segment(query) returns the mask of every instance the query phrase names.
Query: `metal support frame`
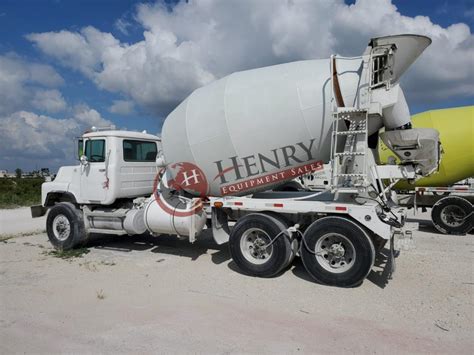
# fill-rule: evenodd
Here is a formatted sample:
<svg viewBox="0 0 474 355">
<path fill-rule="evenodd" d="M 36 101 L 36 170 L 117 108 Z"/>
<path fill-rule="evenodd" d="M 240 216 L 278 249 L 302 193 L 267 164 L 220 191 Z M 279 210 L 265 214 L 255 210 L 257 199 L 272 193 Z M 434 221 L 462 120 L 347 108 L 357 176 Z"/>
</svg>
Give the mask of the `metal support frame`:
<svg viewBox="0 0 474 355">
<path fill-rule="evenodd" d="M 378 210 L 379 206 L 376 202 L 368 201 L 362 204 L 348 203 L 333 201 L 318 201 L 314 199 L 278 198 L 264 198 L 238 197 L 210 197 L 210 204 L 213 209 L 228 209 L 246 213 L 266 211 L 284 214 L 291 214 L 296 216 L 309 215 L 317 217 L 317 215 L 344 215 L 358 222 L 380 237 L 387 240 L 392 237 L 391 226 L 380 219 L 378 215 Z M 404 215 L 404 210 L 393 212 L 401 219 Z M 216 208 L 216 204 L 222 207 Z"/>
</svg>

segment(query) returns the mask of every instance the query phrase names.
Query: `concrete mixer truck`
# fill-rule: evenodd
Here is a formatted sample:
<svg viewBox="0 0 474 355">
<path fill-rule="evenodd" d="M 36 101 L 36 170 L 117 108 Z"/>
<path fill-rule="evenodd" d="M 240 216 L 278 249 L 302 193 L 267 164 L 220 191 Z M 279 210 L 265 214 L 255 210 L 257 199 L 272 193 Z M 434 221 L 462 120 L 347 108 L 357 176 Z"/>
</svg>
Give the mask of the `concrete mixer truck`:
<svg viewBox="0 0 474 355">
<path fill-rule="evenodd" d="M 216 244 L 228 243 L 232 259 L 244 273 L 260 277 L 272 277 L 288 267 L 298 253 L 308 272 L 318 283 L 346 287 L 361 283 L 373 267 L 376 251 L 388 242 L 393 260 L 394 236 L 407 237 L 403 230 L 405 211 L 390 200 L 390 188 L 381 183 L 382 179 L 413 179 L 430 174 L 437 169 L 439 157 L 438 133 L 434 129 L 412 128 L 408 107 L 399 83 L 401 76 L 432 41 L 427 37 L 415 35 L 398 35 L 372 39 L 362 56 L 348 58 L 335 55 L 328 59 L 301 61 L 234 73 L 196 90 L 170 113 L 164 122 L 161 138 L 143 133 L 95 129 L 79 139 L 80 165 L 71 167 L 61 167 L 55 180 L 42 185 L 42 205 L 32 207 L 33 216 L 42 215 L 48 208 L 47 235 L 56 248 L 68 249 L 85 242 L 91 233 L 138 235 L 147 232 L 153 235 L 170 234 L 185 237 L 194 242 L 206 226 L 211 229 Z M 309 191 L 273 191 L 272 188 L 303 174 L 319 170 L 328 161 L 332 166 L 332 189 L 322 193 Z M 404 164 L 380 167 L 375 163 L 372 142 L 382 127 L 386 129 L 381 137 Z"/>
</svg>

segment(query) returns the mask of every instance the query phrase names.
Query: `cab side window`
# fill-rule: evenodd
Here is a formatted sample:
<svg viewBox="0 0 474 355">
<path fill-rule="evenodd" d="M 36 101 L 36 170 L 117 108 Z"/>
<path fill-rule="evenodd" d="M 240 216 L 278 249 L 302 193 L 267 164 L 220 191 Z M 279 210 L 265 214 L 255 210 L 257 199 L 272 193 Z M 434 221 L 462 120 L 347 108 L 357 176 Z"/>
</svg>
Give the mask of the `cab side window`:
<svg viewBox="0 0 474 355">
<path fill-rule="evenodd" d="M 85 146 L 85 154 L 87 157 L 89 162 L 104 162 L 105 160 L 105 140 L 100 139 L 102 140 L 87 140 Z"/>
<path fill-rule="evenodd" d="M 156 158 L 157 152 L 157 146 L 155 142 L 144 141 L 128 140 L 123 140 L 123 155 L 124 161 L 129 162 L 154 162 Z"/>
</svg>

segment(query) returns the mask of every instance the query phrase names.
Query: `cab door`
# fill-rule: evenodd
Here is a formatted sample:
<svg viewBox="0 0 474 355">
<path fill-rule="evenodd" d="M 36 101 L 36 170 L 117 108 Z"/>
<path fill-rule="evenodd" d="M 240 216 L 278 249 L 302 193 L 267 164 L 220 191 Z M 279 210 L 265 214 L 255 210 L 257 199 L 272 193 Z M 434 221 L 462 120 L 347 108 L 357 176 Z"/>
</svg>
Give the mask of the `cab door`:
<svg viewBox="0 0 474 355">
<path fill-rule="evenodd" d="M 81 164 L 81 199 L 93 203 L 98 203 L 106 199 L 108 188 L 108 179 L 106 175 L 106 140 L 103 138 L 99 138 L 95 139 L 87 139 L 84 143 L 84 154 L 87 158 L 87 164 Z"/>
</svg>

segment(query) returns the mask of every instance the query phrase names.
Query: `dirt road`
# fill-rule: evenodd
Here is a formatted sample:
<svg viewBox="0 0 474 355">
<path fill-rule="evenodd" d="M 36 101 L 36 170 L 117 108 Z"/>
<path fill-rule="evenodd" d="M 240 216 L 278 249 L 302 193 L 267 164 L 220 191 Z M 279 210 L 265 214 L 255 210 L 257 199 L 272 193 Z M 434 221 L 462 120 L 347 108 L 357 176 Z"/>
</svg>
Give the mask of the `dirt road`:
<svg viewBox="0 0 474 355">
<path fill-rule="evenodd" d="M 422 220 L 421 230 L 414 233 L 416 249 L 402 252 L 397 259 L 397 271 L 392 280 L 388 280 L 382 268 L 377 265 L 361 287 L 346 289 L 333 288 L 312 283 L 299 260 L 281 276 L 270 279 L 258 279 L 239 274 L 230 258 L 226 245 L 217 247 L 208 234 L 193 245 L 173 237 L 127 237 L 103 238 L 92 243 L 86 255 L 66 260 L 55 257 L 44 233 L 12 238 L 0 243 L 0 353 L 125 353 L 382 353 L 472 353 L 474 348 L 473 335 L 473 289 L 474 285 L 473 236 L 445 236 L 438 234 Z M 385 256 L 379 255 L 377 264 L 384 263 Z"/>
</svg>

